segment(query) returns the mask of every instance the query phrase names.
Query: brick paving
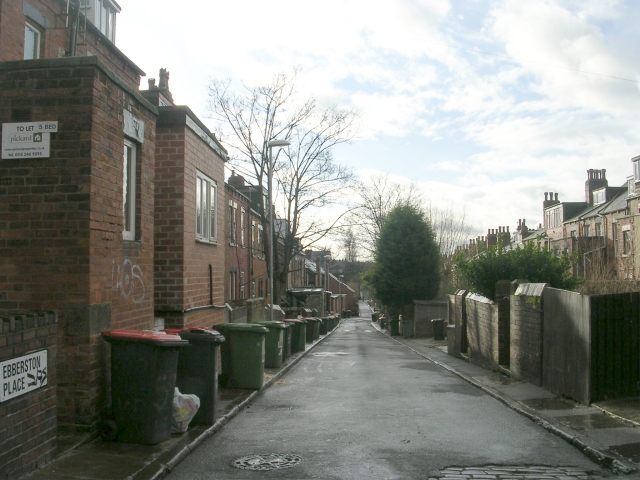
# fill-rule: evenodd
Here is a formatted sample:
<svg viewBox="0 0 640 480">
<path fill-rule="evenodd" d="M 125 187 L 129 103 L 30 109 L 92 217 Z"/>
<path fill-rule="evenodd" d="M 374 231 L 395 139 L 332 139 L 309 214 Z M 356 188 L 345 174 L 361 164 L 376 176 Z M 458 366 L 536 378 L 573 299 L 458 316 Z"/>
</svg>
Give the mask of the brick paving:
<svg viewBox="0 0 640 480">
<path fill-rule="evenodd" d="M 482 466 L 478 467 L 451 467 L 441 470 L 439 476 L 430 478 L 429 480 L 594 480 L 602 478 L 590 476 L 582 470 L 572 467 L 525 466 Z"/>
</svg>

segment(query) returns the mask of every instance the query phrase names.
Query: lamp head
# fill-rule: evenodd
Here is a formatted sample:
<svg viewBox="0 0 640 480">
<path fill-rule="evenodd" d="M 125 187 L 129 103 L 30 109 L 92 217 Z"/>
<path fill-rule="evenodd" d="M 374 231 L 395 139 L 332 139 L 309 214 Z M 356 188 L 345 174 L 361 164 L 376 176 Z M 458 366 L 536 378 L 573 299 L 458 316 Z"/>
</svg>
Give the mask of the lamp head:
<svg viewBox="0 0 640 480">
<path fill-rule="evenodd" d="M 280 139 L 275 139 L 268 142 L 267 145 L 269 148 L 276 147 L 282 147 L 289 146 L 290 142 L 286 140 Z"/>
</svg>

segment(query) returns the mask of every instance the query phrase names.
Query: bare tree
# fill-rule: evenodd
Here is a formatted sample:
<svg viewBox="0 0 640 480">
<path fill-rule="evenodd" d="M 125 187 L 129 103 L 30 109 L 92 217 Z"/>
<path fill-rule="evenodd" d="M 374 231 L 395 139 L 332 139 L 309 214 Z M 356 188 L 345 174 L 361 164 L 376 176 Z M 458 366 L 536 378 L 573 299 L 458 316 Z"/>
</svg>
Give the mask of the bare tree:
<svg viewBox="0 0 640 480">
<path fill-rule="evenodd" d="M 442 279 L 441 284 L 441 288 L 439 296 L 443 297 L 453 289 L 454 279 L 454 267 L 456 251 L 456 247 L 465 244 L 468 238 L 475 233 L 475 229 L 466 222 L 466 214 L 464 210 L 457 212 L 452 207 L 441 209 L 431 204 L 426 210 L 427 216 L 430 220 L 440 249 L 441 259 L 440 263 Z"/>
<path fill-rule="evenodd" d="M 389 213 L 397 206 L 404 205 L 420 208 L 424 201 L 424 196 L 412 182 L 408 186 L 393 182 L 388 173 L 373 176 L 366 181 L 358 183 L 355 188 L 357 197 L 354 207 L 350 215 L 348 224 L 352 226 L 355 234 L 359 240 L 359 244 L 366 255 L 372 257 L 379 234 Z"/>
<path fill-rule="evenodd" d="M 219 121 L 219 135 L 222 142 L 229 149 L 232 160 L 241 171 L 244 166 L 249 177 L 254 179 L 260 191 L 266 191 L 269 169 L 269 153 L 268 142 L 275 139 L 285 139 L 291 142 L 291 147 L 275 152 L 273 199 L 280 219 L 274 229 L 285 248 L 274 248 L 273 285 L 275 298 L 279 299 L 286 284 L 291 259 L 298 245 L 311 246 L 326 236 L 339 219 L 333 218 L 328 220 L 318 215 L 319 209 L 337 203 L 341 192 L 353 182 L 353 175 L 350 170 L 334 163 L 331 152 L 333 147 L 352 140 L 356 132 L 356 115 L 354 111 L 341 109 L 335 106 L 321 110 L 314 98 L 299 100 L 296 94 L 297 69 L 290 74 L 280 73 L 263 85 L 251 86 L 243 84 L 237 92 L 229 81 L 211 80 L 208 107 L 212 117 Z M 269 207 L 264 204 L 265 199 L 262 195 L 260 213 L 263 227 L 265 251 L 269 251 L 272 239 L 268 238 Z"/>
</svg>

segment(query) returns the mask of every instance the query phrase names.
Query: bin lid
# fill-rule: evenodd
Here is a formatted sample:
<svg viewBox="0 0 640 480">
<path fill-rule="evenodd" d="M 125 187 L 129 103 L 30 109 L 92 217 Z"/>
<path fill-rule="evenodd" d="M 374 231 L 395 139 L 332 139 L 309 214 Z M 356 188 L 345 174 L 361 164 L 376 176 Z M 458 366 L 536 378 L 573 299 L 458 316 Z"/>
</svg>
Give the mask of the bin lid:
<svg viewBox="0 0 640 480">
<path fill-rule="evenodd" d="M 234 331 L 251 331 L 257 333 L 268 333 L 268 329 L 263 325 L 255 323 L 233 323 L 229 324 L 218 324 L 213 326 L 217 330 L 219 329 L 226 333 Z"/>
<path fill-rule="evenodd" d="M 121 341 L 150 344 L 165 347 L 177 347 L 188 346 L 188 341 L 181 339 L 179 335 L 165 333 L 165 332 L 150 331 L 144 330 L 109 330 L 102 332 L 102 335 L 105 340 L 110 342 L 115 341 Z"/>
<path fill-rule="evenodd" d="M 305 321 L 309 321 L 318 322 L 322 321 L 318 318 L 312 317 L 306 317 L 302 319 Z"/>
<path fill-rule="evenodd" d="M 285 329 L 288 327 L 285 322 L 281 321 L 263 321 L 261 322 L 257 322 L 258 325 L 262 325 L 268 327 L 266 328 Z"/>
<path fill-rule="evenodd" d="M 179 336 L 183 339 L 191 341 L 193 340 L 197 341 L 217 343 L 222 343 L 225 341 L 225 337 L 215 330 L 210 329 L 205 327 L 191 327 L 180 332 Z"/>
<path fill-rule="evenodd" d="M 305 322 L 303 320 L 299 319 L 283 319 L 282 321 L 285 323 L 289 323 L 294 324 L 296 323 L 300 324 L 304 324 Z"/>
</svg>

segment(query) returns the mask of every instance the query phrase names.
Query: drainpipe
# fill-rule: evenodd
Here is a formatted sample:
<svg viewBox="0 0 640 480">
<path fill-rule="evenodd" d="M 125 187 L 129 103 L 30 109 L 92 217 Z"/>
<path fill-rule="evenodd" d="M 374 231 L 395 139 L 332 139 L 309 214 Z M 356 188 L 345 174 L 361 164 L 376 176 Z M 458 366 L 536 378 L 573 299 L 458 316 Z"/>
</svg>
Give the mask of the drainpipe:
<svg viewBox="0 0 640 480">
<path fill-rule="evenodd" d="M 70 21 L 69 28 L 69 43 L 68 47 L 67 56 L 72 57 L 76 57 L 77 45 L 78 26 L 79 12 L 79 7 L 78 0 L 70 0 L 68 11 Z"/>
</svg>

